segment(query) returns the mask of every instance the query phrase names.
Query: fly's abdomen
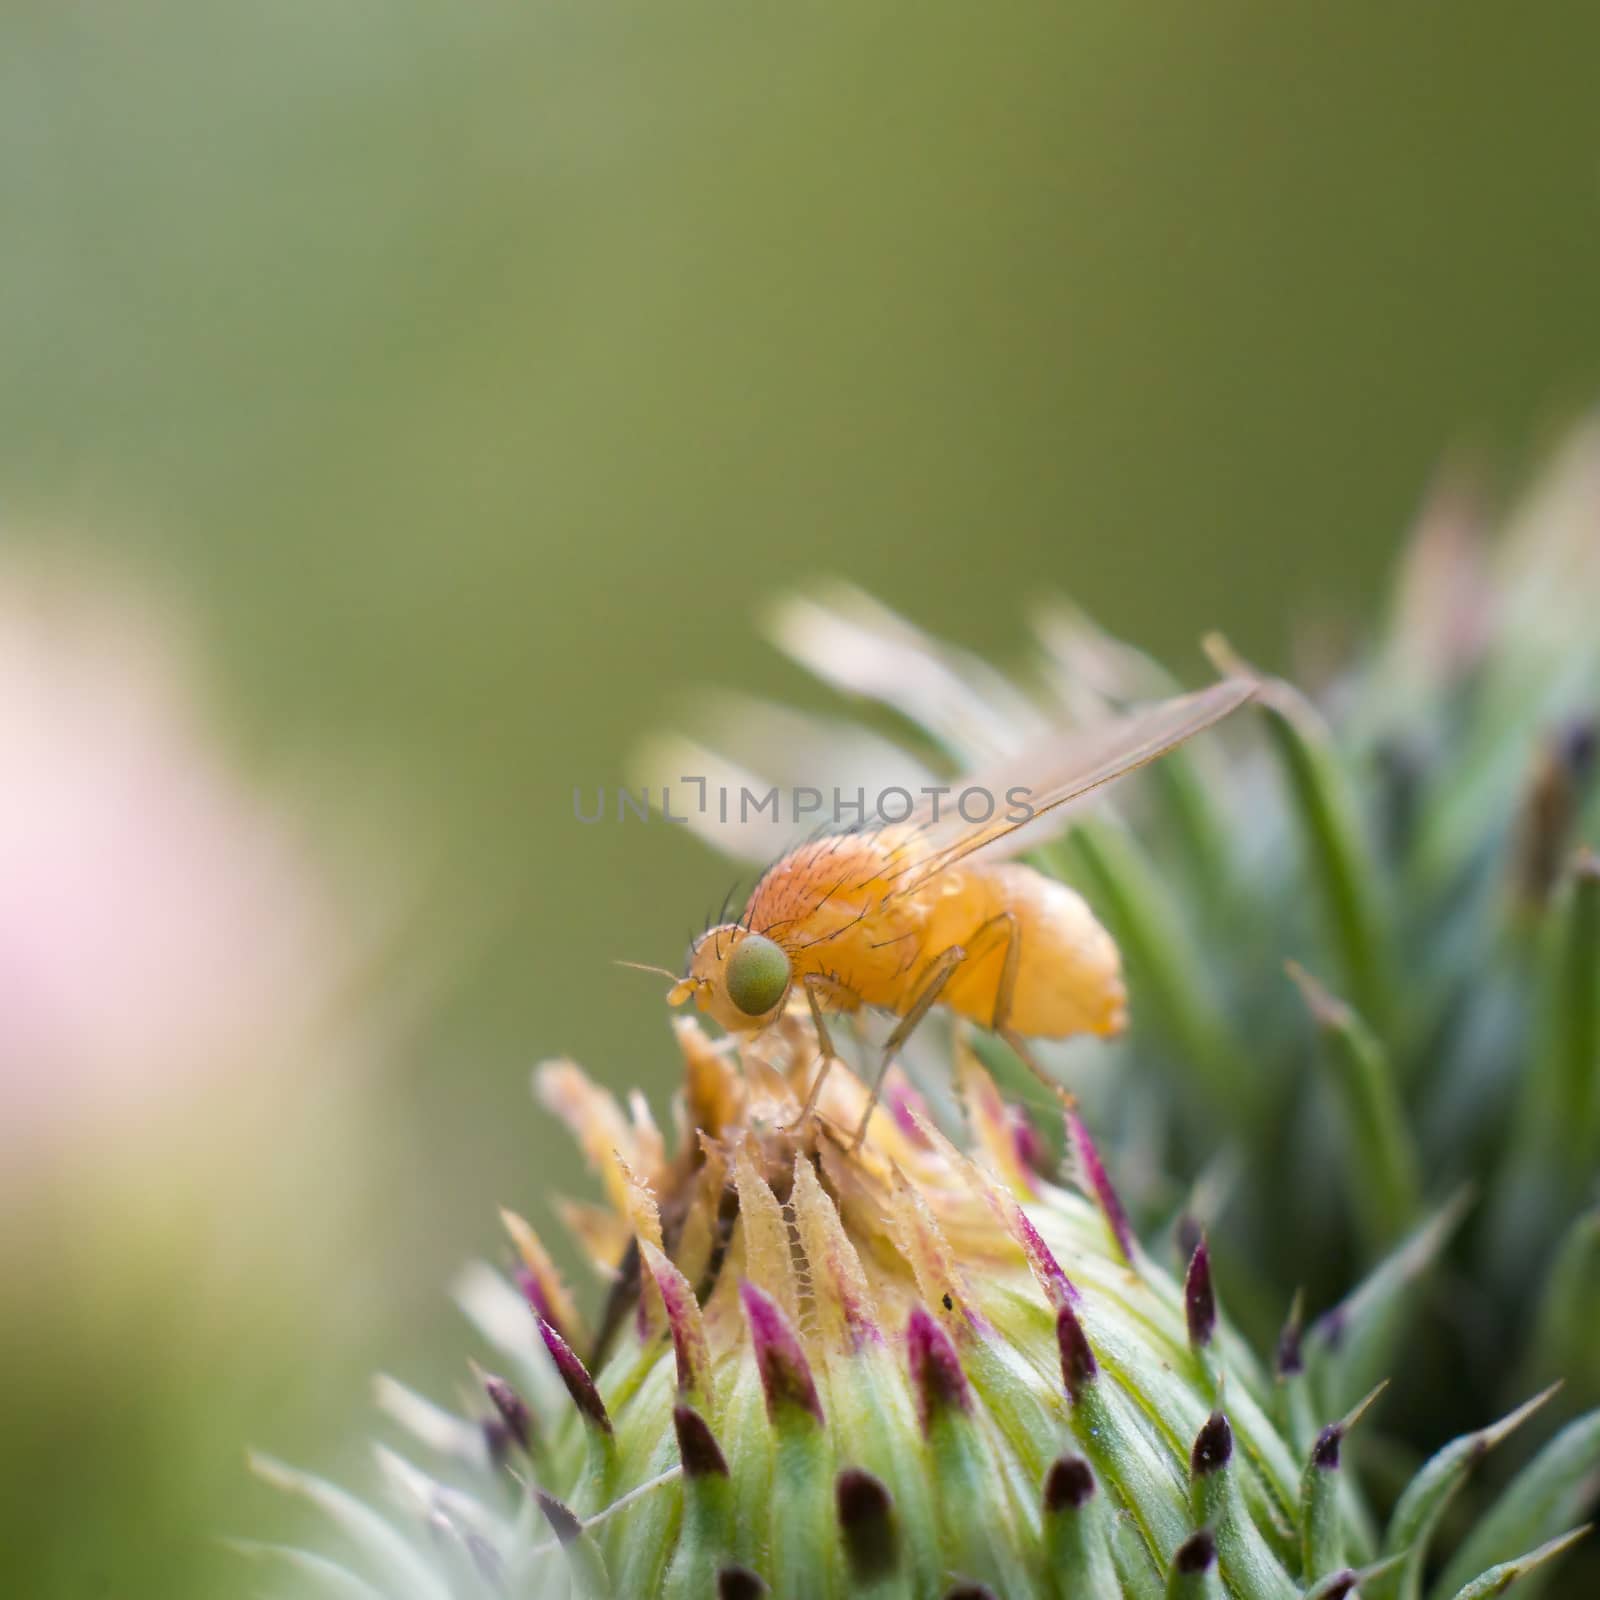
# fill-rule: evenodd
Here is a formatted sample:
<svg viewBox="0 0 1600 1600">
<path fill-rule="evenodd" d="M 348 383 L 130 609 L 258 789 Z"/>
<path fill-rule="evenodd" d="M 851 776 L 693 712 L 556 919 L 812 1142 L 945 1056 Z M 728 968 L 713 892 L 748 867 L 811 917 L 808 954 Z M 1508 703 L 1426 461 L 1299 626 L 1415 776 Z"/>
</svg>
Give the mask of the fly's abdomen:
<svg viewBox="0 0 1600 1600">
<path fill-rule="evenodd" d="M 953 944 L 969 949 L 972 955 L 955 972 L 940 998 L 955 1011 L 987 1027 L 1000 1020 L 1025 1037 L 1060 1038 L 1086 1032 L 1105 1036 L 1120 1031 L 1126 1020 L 1126 996 L 1117 946 L 1078 893 L 1065 885 L 1014 862 L 954 869 L 927 886 L 932 899 L 925 952 L 930 959 Z M 1009 1016 L 996 1018 L 1003 980 L 1007 923 L 995 920 L 1010 912 L 1012 936 L 1020 942 Z"/>
</svg>

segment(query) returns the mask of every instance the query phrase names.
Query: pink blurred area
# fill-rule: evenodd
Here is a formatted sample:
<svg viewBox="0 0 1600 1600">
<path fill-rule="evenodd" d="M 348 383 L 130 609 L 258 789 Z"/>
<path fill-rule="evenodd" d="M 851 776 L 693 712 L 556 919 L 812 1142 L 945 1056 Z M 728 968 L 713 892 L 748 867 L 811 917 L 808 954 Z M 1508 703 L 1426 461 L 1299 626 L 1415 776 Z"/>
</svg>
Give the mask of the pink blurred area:
<svg viewBox="0 0 1600 1600">
<path fill-rule="evenodd" d="M 109 1139 L 121 1141 L 181 1107 L 205 1079 L 288 1070 L 334 1000 L 337 983 L 348 971 L 352 942 L 293 810 L 248 780 L 222 738 L 181 613 L 138 583 L 78 561 L 0 558 L 0 1184 L 25 1178 L 34 1163 Z"/>
</svg>

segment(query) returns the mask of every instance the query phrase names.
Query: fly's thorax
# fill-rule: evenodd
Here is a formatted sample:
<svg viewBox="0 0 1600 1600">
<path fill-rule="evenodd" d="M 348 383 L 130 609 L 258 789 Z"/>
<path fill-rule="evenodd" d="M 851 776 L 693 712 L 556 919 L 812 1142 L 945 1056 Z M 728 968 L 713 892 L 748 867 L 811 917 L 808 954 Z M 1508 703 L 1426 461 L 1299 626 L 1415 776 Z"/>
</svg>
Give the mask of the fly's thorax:
<svg viewBox="0 0 1600 1600">
<path fill-rule="evenodd" d="M 812 840 L 790 852 L 766 871 L 753 892 L 743 920 L 746 926 L 769 931 L 792 950 L 817 936 L 847 925 L 891 891 L 898 858 L 884 831 L 834 835 Z"/>
<path fill-rule="evenodd" d="M 851 1010 L 862 1004 L 897 1011 L 907 980 L 925 958 L 927 917 L 924 905 L 913 897 L 870 900 L 836 911 L 831 904 L 814 921 L 814 931 L 792 953 L 797 976 L 816 975 L 827 980 L 819 995 L 828 1009 Z"/>
</svg>

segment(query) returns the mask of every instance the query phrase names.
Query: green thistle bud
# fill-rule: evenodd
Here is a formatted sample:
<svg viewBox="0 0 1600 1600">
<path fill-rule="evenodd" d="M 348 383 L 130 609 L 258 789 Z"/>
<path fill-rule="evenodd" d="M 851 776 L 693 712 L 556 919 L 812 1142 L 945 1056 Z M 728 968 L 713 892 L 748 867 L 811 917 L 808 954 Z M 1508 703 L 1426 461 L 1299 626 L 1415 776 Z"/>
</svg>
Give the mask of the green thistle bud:
<svg viewBox="0 0 1600 1600">
<path fill-rule="evenodd" d="M 1386 1547 L 1346 1470 L 1348 1436 L 1365 1406 L 1296 1440 L 1292 1361 L 1270 1378 L 1224 1317 L 1203 1238 L 1180 1283 L 1141 1248 L 1084 1121 L 1069 1108 L 1062 1132 L 1082 1193 L 1041 1170 L 1040 1138 L 963 1045 L 954 1062 L 964 1135 L 953 1140 L 897 1069 L 856 1144 L 867 1090 L 840 1065 L 827 1076 L 813 1114 L 803 1111 L 820 1057 L 809 1023 L 794 1014 L 730 1052 L 685 1019 L 675 1024 L 686 1067 L 678 1147 L 671 1153 L 638 1102 L 631 1116 L 568 1063 L 540 1069 L 540 1094 L 577 1132 L 613 1204 L 583 1222 L 584 1241 L 615 1285 L 598 1333 L 589 1335 L 534 1230 L 508 1216 L 518 1262 L 510 1276 L 478 1272 L 462 1296 L 505 1373 L 478 1374 L 485 1405 L 478 1422 L 455 1421 L 390 1384 L 386 1402 L 437 1458 L 427 1469 L 385 1454 L 385 1476 L 412 1515 L 392 1523 L 325 1483 L 268 1466 L 270 1475 L 317 1500 L 361 1551 L 366 1576 L 304 1556 L 299 1569 L 346 1595 L 623 1596 L 927 1597 L 1228 1596 L 1259 1600 L 1349 1593 Z M 1418 1562 L 1455 1470 L 1445 1462 L 1406 1503 L 1407 1560 Z M 1352 1337 L 1373 1308 L 1351 1302 Z"/>
</svg>

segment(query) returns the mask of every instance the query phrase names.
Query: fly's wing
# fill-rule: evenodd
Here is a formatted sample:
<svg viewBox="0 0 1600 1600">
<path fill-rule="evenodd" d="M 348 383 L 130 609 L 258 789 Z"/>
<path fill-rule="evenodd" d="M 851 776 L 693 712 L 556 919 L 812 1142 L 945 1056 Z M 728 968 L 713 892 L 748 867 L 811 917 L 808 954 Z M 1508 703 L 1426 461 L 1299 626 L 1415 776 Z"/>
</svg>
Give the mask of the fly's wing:
<svg viewBox="0 0 1600 1600">
<path fill-rule="evenodd" d="M 1161 702 L 1105 724 L 1064 734 L 1052 747 L 1021 761 L 974 777 L 962 787 L 983 791 L 993 799 L 993 817 L 977 824 L 960 824 L 953 834 L 946 834 L 925 808 L 904 825 L 905 853 L 912 858 L 895 883 L 894 894 L 908 893 L 975 852 L 995 845 L 1041 816 L 1088 795 L 1155 760 L 1224 718 L 1256 695 L 1257 681 L 1236 675 L 1195 693 Z M 955 801 L 947 796 L 942 803 L 951 808 Z"/>
<path fill-rule="evenodd" d="M 723 855 L 763 867 L 805 842 L 828 820 L 828 797 L 834 797 L 834 824 L 838 825 L 840 797 L 871 796 L 898 789 L 914 795 L 937 780 L 929 767 L 890 741 L 848 722 L 801 713 L 752 697 L 720 695 L 690 705 L 691 724 L 709 731 L 699 735 L 663 734 L 646 742 L 633 765 L 635 782 L 646 784 L 652 796 L 664 795 L 663 808 Z"/>
</svg>

